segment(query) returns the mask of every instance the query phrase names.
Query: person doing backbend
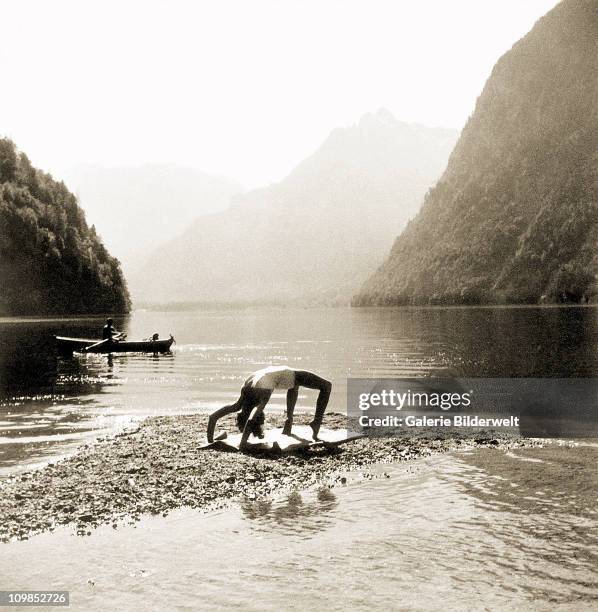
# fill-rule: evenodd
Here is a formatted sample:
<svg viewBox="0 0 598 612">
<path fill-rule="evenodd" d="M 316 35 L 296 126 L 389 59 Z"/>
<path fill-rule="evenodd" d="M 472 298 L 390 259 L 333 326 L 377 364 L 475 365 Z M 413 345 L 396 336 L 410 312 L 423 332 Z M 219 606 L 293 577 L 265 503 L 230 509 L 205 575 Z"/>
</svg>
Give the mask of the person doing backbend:
<svg viewBox="0 0 598 612">
<path fill-rule="evenodd" d="M 284 435 L 291 435 L 294 411 L 298 396 L 299 387 L 303 387 L 320 390 L 317 399 L 314 418 L 309 424 L 312 429 L 314 439 L 317 439 L 323 416 L 329 400 L 332 386 L 329 381 L 309 371 L 299 370 L 283 366 L 270 366 L 255 372 L 247 378 L 242 388 L 239 399 L 233 404 L 225 406 L 211 414 L 208 421 L 207 436 L 208 442 L 213 442 L 216 424 L 219 419 L 229 414 L 237 412 L 237 423 L 239 430 L 243 433 L 240 445 L 241 450 L 247 446 L 247 440 L 251 434 L 263 438 L 264 409 L 275 390 L 287 390 L 287 402 L 286 419 L 283 430 Z M 256 411 L 250 420 L 250 415 L 255 407 Z"/>
</svg>

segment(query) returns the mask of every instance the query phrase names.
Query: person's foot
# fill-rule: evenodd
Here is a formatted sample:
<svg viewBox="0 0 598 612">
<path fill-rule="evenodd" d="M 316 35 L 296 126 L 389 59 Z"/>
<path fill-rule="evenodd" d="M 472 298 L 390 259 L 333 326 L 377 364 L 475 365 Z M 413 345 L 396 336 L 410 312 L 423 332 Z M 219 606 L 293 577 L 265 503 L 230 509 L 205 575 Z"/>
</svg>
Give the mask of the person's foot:
<svg viewBox="0 0 598 612">
<path fill-rule="evenodd" d="M 313 433 L 313 438 L 314 440 L 318 440 L 318 436 L 320 427 L 320 425 L 318 425 L 313 422 L 308 424 L 311 428 Z"/>
<path fill-rule="evenodd" d="M 214 443 L 212 442 L 223 440 L 227 438 L 227 431 L 223 431 L 221 432 L 214 436 L 214 434 L 210 439 L 210 436 L 207 436 L 207 442 L 210 443 Z"/>
</svg>

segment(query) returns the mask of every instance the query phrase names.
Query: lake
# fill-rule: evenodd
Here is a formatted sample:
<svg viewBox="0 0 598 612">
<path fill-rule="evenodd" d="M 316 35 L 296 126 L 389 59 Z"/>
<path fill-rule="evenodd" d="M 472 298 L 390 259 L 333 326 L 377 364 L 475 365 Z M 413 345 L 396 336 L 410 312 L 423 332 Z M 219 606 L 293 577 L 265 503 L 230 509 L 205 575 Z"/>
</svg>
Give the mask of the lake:
<svg viewBox="0 0 598 612">
<path fill-rule="evenodd" d="M 596 506 L 598 448 L 590 446 L 557 447 L 510 450 L 483 450 L 439 456 L 421 461 L 371 468 L 377 479 L 354 477 L 347 486 L 292 493 L 276 500 L 245 501 L 227 510 L 206 514 L 182 509 L 166 517 L 145 517 L 134 527 L 100 527 L 87 537 L 76 537 L 67 529 L 1 545 L 0 566 L 3 588 L 69 590 L 73 609 L 174 610 L 441 610 L 595 610 L 598 599 L 598 514 Z"/>
<path fill-rule="evenodd" d="M 348 487 L 295 492 L 278 500 L 243 501 L 227 510 L 206 514 L 183 509 L 164 517 L 145 517 L 137 526 L 101 527 L 82 539 L 66 528 L 2 546 L 0 572 L 6 588 L 71 590 L 71 606 L 100 611 L 110 602 L 124 609 L 141 609 L 150 600 L 157 609 L 219 609 L 231 607 L 260 610 L 299 609 L 407 609 L 452 610 L 475 609 L 592 609 L 598 599 L 598 515 L 597 482 L 598 443 L 502 451 L 488 449 L 447 455 L 405 464 L 374 466 L 350 475 Z M 241 385 L 250 371 L 274 362 L 317 371 L 334 382 L 330 409 L 345 411 L 346 377 L 443 376 L 474 377 L 597 377 L 598 309 L 592 308 L 539 308 L 290 309 L 178 312 L 136 312 L 116 322 L 132 339 L 172 333 L 178 342 L 170 355 L 88 355 L 65 359 L 56 357 L 51 335 L 98 336 L 102 319 L 0 319 L 0 467 L 4 475 L 72 452 L 82 442 L 132 424 L 147 415 L 209 411 L 236 398 Z M 309 410 L 315 398 L 305 393 L 297 405 Z M 272 400 L 274 410 L 284 408 L 284 393 Z"/>
<path fill-rule="evenodd" d="M 0 475 L 26 468 L 73 451 L 82 442 L 123 427 L 147 415 L 206 412 L 235 400 L 242 384 L 251 371 L 272 363 L 313 370 L 332 380 L 334 385 L 329 410 L 346 411 L 346 377 L 380 377 L 436 375 L 467 377 L 590 377 L 598 375 L 598 309 L 591 307 L 526 307 L 518 308 L 456 308 L 360 309 L 338 308 L 310 309 L 292 308 L 173 312 L 136 311 L 115 321 L 118 328 L 127 332 L 130 339 L 145 338 L 158 331 L 162 337 L 172 333 L 178 341 L 170 355 L 89 355 L 63 359 L 55 355 L 52 334 L 99 338 L 103 322 L 101 318 L 47 319 L 0 318 Z M 312 407 L 315 398 L 305 393 L 299 397 L 298 409 Z M 270 409 L 283 409 L 285 395 L 274 395 Z"/>
</svg>

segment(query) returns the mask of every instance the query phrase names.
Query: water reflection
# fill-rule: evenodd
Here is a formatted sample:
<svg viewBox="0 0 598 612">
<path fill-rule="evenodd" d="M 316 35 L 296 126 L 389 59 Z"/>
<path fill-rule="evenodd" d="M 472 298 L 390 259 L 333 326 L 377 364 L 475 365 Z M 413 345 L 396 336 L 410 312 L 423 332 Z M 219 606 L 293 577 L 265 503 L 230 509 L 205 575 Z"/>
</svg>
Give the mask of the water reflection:
<svg viewBox="0 0 598 612">
<path fill-rule="evenodd" d="M 374 309 L 381 320 L 378 326 L 395 335 L 397 341 L 406 337 L 418 338 L 420 346 L 427 348 L 427 352 L 435 355 L 436 374 L 464 377 L 594 377 L 598 372 L 598 359 L 595 348 L 598 340 L 598 310 L 594 308 L 539 308 L 470 308 L 416 309 L 404 311 Z"/>
<path fill-rule="evenodd" d="M 54 393 L 56 385 L 60 378 L 62 370 L 84 379 L 87 372 L 79 359 L 59 359 L 56 353 L 53 335 L 62 335 L 74 337 L 101 337 L 102 319 L 96 317 L 87 319 L 49 319 L 45 320 L 5 319 L 0 322 L 0 401 L 15 397 L 32 397 Z M 124 331 L 128 328 L 129 316 L 118 318 L 118 324 Z"/>
<path fill-rule="evenodd" d="M 320 487 L 314 496 L 298 492 L 292 492 L 282 500 L 274 501 L 270 500 L 244 501 L 240 505 L 244 517 L 250 520 L 252 529 L 258 532 L 275 532 L 288 535 L 297 535 L 307 538 L 327 529 L 333 524 L 333 518 L 329 515 L 338 505 L 337 497 L 329 487 Z"/>
</svg>

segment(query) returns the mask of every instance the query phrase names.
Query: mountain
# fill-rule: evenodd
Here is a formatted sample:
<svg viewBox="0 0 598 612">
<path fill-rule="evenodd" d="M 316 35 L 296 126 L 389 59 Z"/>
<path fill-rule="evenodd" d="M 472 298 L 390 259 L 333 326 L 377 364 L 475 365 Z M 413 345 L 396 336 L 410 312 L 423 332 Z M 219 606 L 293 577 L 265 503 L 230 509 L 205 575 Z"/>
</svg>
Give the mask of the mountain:
<svg viewBox="0 0 598 612">
<path fill-rule="evenodd" d="M 394 237 L 410 216 L 416 212 L 425 192 L 442 171 L 457 137 L 456 131 L 402 123 L 385 110 L 363 116 L 357 125 L 333 131 L 317 151 L 301 163 L 281 182 L 232 198 L 230 207 L 225 211 L 200 217 L 187 231 L 152 254 L 144 267 L 130 278 L 133 296 L 140 302 L 246 302 L 279 303 L 289 300 L 314 303 L 348 302 L 352 294 L 388 250 Z"/>
<path fill-rule="evenodd" d="M 148 164 L 137 166 L 125 166 L 108 168 L 97 165 L 81 165 L 67 171 L 65 180 L 78 196 L 88 218 L 92 221 L 110 249 L 120 258 L 127 274 L 159 244 L 163 243 L 179 234 L 201 214 L 215 212 L 226 208 L 232 195 L 242 191 L 240 184 L 232 180 L 207 174 L 196 169 L 168 164 Z"/>
<path fill-rule="evenodd" d="M 128 292 L 118 261 L 107 252 L 93 227 L 89 227 L 75 197 L 63 184 L 53 180 L 51 176 L 33 167 L 24 153 L 19 152 L 10 140 L 0 138 L 0 287 L 0 315 L 24 315 L 126 312 L 130 305 Z"/>
<path fill-rule="evenodd" d="M 427 196 L 420 212 L 397 239 L 387 259 L 354 299 L 354 305 L 371 305 L 568 302 L 596 300 L 598 271 L 598 40 L 598 0 L 564 0 L 535 24 L 534 28 L 497 62 L 440 180 Z"/>
</svg>

